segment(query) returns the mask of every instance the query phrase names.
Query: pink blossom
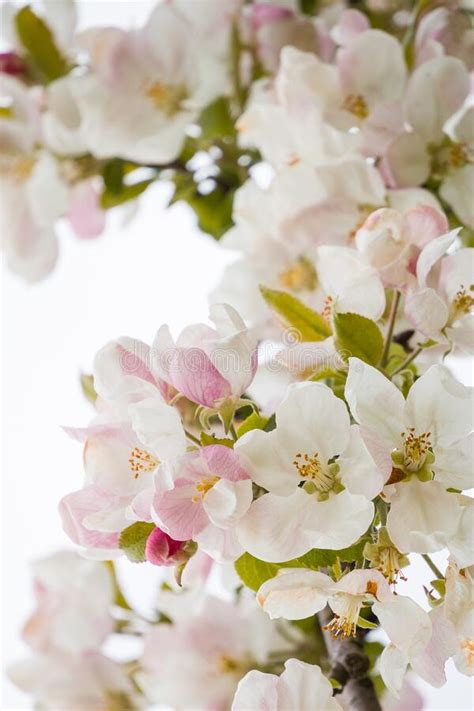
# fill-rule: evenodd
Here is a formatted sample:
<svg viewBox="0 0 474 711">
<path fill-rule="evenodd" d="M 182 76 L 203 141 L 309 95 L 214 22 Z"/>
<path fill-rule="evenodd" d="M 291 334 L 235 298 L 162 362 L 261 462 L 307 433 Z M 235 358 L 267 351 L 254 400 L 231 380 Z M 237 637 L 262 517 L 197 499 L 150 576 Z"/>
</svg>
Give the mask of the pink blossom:
<svg viewBox="0 0 474 711">
<path fill-rule="evenodd" d="M 192 401 L 207 407 L 217 409 L 235 402 L 239 399 L 253 379 L 257 365 L 257 339 L 247 328 L 235 309 L 225 304 L 216 304 L 211 307 L 210 316 L 215 325 L 215 329 L 200 323 L 187 327 L 182 332 L 175 343 L 167 326 L 163 326 L 159 329 L 153 345 L 153 370 L 163 380 L 167 382 Z"/>
<path fill-rule="evenodd" d="M 233 529 L 235 525 L 246 512 L 252 500 L 252 485 L 248 474 L 234 451 L 222 445 L 212 445 L 186 454 L 172 462 L 162 465 L 155 476 L 155 493 L 152 506 L 152 516 L 156 524 L 176 540 L 185 540 L 192 539 L 200 543 L 202 549 L 218 560 L 235 558 L 241 550 L 236 541 Z"/>
</svg>

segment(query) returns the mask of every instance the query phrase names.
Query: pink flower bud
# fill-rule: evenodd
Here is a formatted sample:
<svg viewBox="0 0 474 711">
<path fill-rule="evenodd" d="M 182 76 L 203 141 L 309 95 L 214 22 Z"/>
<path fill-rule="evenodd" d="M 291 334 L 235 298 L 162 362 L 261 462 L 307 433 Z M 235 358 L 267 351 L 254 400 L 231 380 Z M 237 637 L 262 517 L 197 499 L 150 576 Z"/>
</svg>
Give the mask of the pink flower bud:
<svg viewBox="0 0 474 711">
<path fill-rule="evenodd" d="M 6 52 L 0 52 L 0 72 L 8 74 L 12 76 L 18 76 L 22 75 L 26 73 L 26 66 L 22 58 L 14 52 L 10 51 Z"/>
<path fill-rule="evenodd" d="M 173 539 L 159 528 L 155 528 L 149 536 L 146 543 L 145 554 L 148 561 L 154 565 L 165 566 L 172 566 L 182 562 L 187 558 L 186 554 L 183 550 L 183 547 L 186 542 Z"/>
</svg>

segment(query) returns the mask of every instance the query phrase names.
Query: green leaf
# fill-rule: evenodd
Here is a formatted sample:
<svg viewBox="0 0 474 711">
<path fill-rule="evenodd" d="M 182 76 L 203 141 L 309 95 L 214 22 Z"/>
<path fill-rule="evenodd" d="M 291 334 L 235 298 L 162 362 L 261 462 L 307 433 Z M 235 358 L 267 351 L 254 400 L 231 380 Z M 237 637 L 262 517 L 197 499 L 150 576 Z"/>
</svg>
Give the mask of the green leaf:
<svg viewBox="0 0 474 711">
<path fill-rule="evenodd" d="M 150 534 L 155 527 L 154 523 L 136 522 L 122 531 L 119 538 L 119 548 L 123 550 L 128 559 L 132 562 L 138 563 L 146 561 L 145 552 L 146 542 Z"/>
<path fill-rule="evenodd" d="M 226 438 L 218 438 L 213 435 L 207 433 L 203 431 L 200 436 L 201 443 L 203 446 L 216 445 L 222 445 L 231 448 L 233 448 L 234 443 L 232 439 Z"/>
<path fill-rule="evenodd" d="M 94 378 L 92 374 L 86 374 L 82 373 L 80 377 L 80 384 L 84 395 L 87 400 L 93 404 L 95 404 L 97 397 L 97 393 L 94 386 Z"/>
<path fill-rule="evenodd" d="M 118 158 L 115 158 L 108 161 L 104 166 L 102 174 L 105 187 L 108 192 L 114 195 L 118 194 L 123 190 L 124 166 L 124 161 Z"/>
<path fill-rule="evenodd" d="M 117 193 L 110 192 L 106 187 L 100 198 L 101 208 L 106 209 L 114 207 L 139 197 L 148 187 L 148 186 L 154 182 L 154 179 L 148 179 L 129 185 L 124 185 L 121 191 Z"/>
<path fill-rule="evenodd" d="M 246 432 L 256 429 L 263 430 L 266 426 L 269 420 L 256 412 L 252 412 L 240 425 L 237 429 L 238 438 L 242 437 Z"/>
<path fill-rule="evenodd" d="M 244 584 L 252 590 L 257 591 L 265 581 L 275 576 L 280 568 L 307 568 L 313 570 L 330 567 L 338 560 L 352 562 L 361 558 L 363 548 L 368 538 L 364 537 L 353 546 L 345 549 L 337 550 L 313 549 L 304 555 L 289 561 L 274 563 L 269 563 L 262 561 L 248 553 L 244 553 L 235 563 L 235 569 Z"/>
<path fill-rule="evenodd" d="M 17 34 L 30 59 L 34 66 L 43 76 L 46 81 L 52 81 L 61 77 L 69 72 L 70 66 L 57 47 L 51 31 L 45 22 L 33 12 L 28 5 L 19 10 L 15 17 L 15 25 Z"/>
<path fill-rule="evenodd" d="M 368 620 L 363 618 L 360 615 L 357 621 L 357 626 L 363 629 L 376 629 L 380 626 L 379 625 Z"/>
<path fill-rule="evenodd" d="M 262 561 L 254 557 L 248 553 L 244 553 L 235 563 L 235 570 L 244 584 L 252 590 L 256 592 L 265 581 L 275 576 L 279 569 L 279 565 Z"/>
<path fill-rule="evenodd" d="M 204 140 L 209 140 L 220 139 L 225 136 L 231 136 L 235 135 L 235 131 L 234 122 L 230 110 L 228 99 L 220 97 L 203 109 L 197 123 L 201 126 L 202 131 L 201 135 Z"/>
<path fill-rule="evenodd" d="M 335 339 L 336 346 L 339 352 L 343 354 L 345 360 L 352 356 L 357 357 L 369 364 L 376 366 L 380 361 L 382 355 L 384 343 L 383 335 L 375 322 L 363 316 L 352 313 L 336 313 L 334 317 Z"/>
<path fill-rule="evenodd" d="M 270 289 L 260 285 L 260 290 L 264 299 L 270 308 L 278 315 L 284 326 L 295 329 L 298 333 L 301 341 L 319 341 L 323 340 L 331 335 L 331 329 L 325 320 L 322 316 L 305 305 L 294 296 L 286 292 Z"/>
<path fill-rule="evenodd" d="M 232 223 L 233 190 L 227 190 L 220 186 L 218 186 L 211 192 L 207 194 L 202 194 L 196 191 L 194 195 L 190 195 L 185 199 L 197 216 L 199 228 L 203 231 L 218 239 L 232 227 Z"/>
</svg>

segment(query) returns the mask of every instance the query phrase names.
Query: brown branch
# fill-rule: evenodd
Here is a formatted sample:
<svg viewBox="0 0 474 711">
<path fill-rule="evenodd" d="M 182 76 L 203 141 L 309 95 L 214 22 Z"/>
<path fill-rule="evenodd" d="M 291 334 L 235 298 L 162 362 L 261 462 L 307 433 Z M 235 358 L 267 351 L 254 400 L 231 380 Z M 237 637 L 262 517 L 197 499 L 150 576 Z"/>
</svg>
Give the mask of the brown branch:
<svg viewBox="0 0 474 711">
<path fill-rule="evenodd" d="M 330 676 L 340 683 L 342 687 L 342 698 L 350 711 L 381 711 L 381 707 L 376 694 L 372 681 L 369 676 L 369 669 L 370 663 L 363 647 L 366 631 L 358 628 L 355 637 L 343 638 L 335 638 L 325 627 L 330 621 L 332 617 L 332 611 L 327 607 L 319 615 L 330 660 L 331 666 Z"/>
</svg>

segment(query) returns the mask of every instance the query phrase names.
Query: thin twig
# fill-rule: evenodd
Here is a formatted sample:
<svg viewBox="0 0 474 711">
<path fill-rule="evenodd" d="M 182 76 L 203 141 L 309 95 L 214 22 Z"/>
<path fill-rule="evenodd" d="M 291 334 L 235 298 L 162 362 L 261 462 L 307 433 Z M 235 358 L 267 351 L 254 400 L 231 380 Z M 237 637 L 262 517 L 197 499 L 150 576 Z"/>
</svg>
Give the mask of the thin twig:
<svg viewBox="0 0 474 711">
<path fill-rule="evenodd" d="M 388 360 L 390 348 L 392 342 L 392 338 L 396 319 L 397 312 L 400 301 L 401 295 L 400 291 L 396 290 L 391 307 L 387 331 L 385 339 L 384 347 L 382 355 L 380 364 L 382 368 L 386 366 Z"/>
<path fill-rule="evenodd" d="M 405 369 L 409 364 L 415 360 L 417 356 L 421 353 L 423 349 L 420 347 L 413 351 L 407 359 L 397 368 L 392 372 L 390 377 L 392 378 L 399 373 Z"/>
</svg>

